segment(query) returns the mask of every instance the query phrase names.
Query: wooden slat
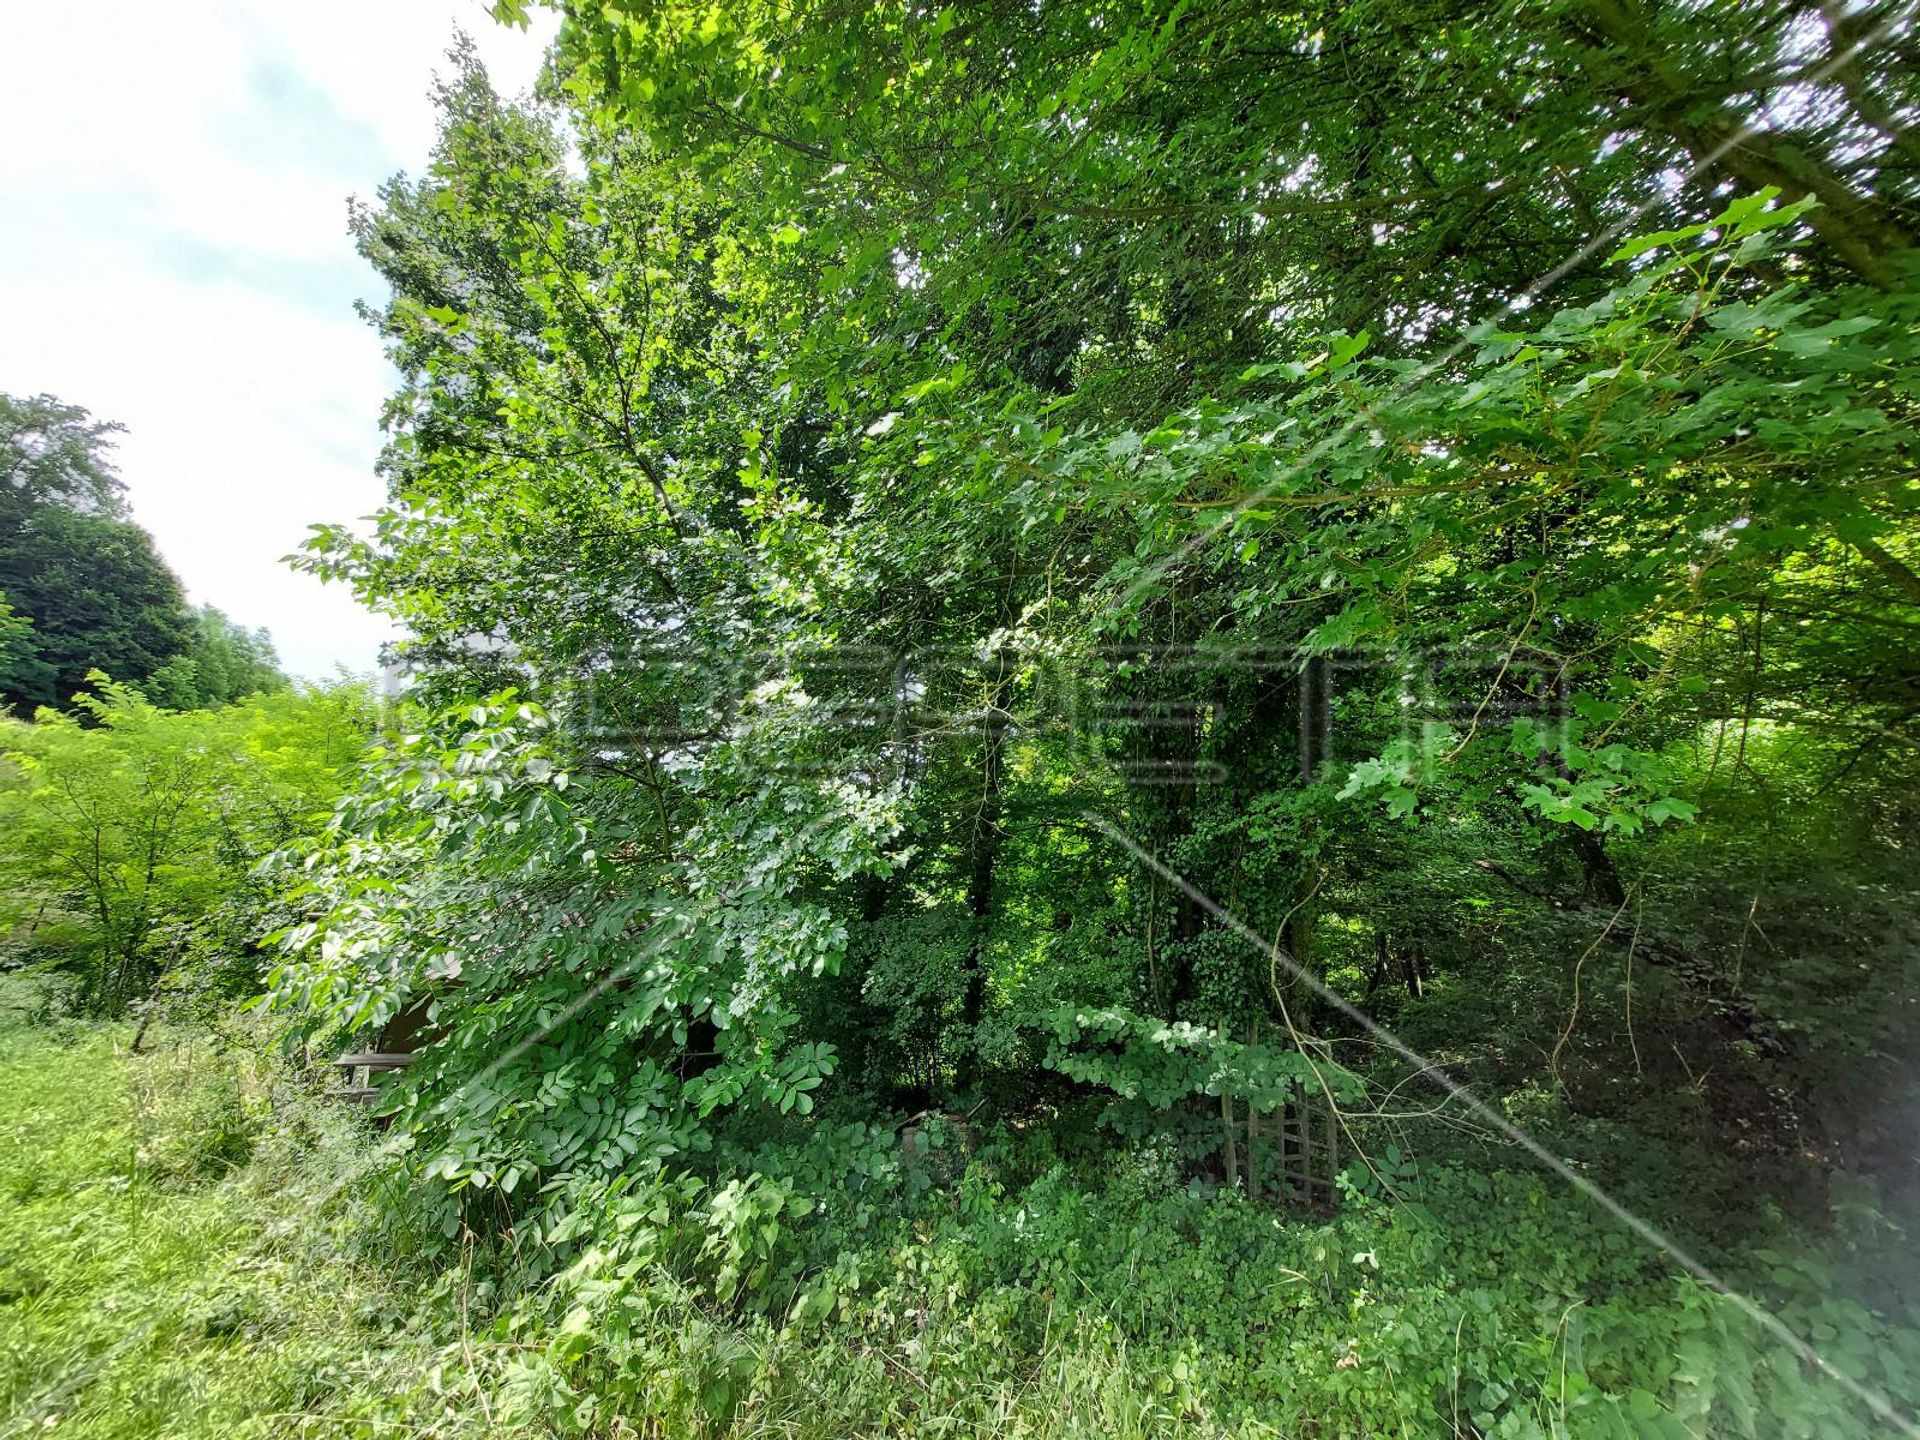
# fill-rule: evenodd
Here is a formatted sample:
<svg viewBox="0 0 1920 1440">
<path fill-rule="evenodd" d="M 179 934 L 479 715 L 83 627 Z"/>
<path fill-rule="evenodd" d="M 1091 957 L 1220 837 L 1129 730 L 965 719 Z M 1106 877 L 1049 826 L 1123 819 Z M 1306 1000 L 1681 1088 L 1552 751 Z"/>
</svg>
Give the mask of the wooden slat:
<svg viewBox="0 0 1920 1440">
<path fill-rule="evenodd" d="M 1246 1120 L 1246 1142 L 1247 1146 L 1246 1177 L 1248 1199 L 1258 1200 L 1260 1184 L 1257 1154 L 1257 1125 L 1258 1107 L 1250 1098 Z M 1250 1023 L 1248 1033 L 1249 1046 L 1257 1044 L 1257 1026 Z"/>
<path fill-rule="evenodd" d="M 1338 1118 L 1330 1099 L 1327 1103 L 1326 1124 L 1326 1196 L 1329 1204 L 1334 1203 L 1338 1193 L 1334 1181 L 1339 1169 Z"/>
<path fill-rule="evenodd" d="M 342 1055 L 332 1063 L 337 1067 L 349 1069 L 365 1065 L 371 1069 L 388 1070 L 405 1068 L 411 1064 L 414 1057 L 408 1052 L 356 1052 Z"/>
<path fill-rule="evenodd" d="M 1312 1118 L 1307 1105 L 1307 1097 L 1304 1087 L 1296 1087 L 1299 1106 L 1299 1172 L 1302 1195 L 1309 1200 L 1313 1199 L 1314 1179 L 1312 1155 Z"/>
<path fill-rule="evenodd" d="M 1230 1189 L 1238 1173 L 1237 1136 L 1232 1099 L 1223 1081 L 1220 1099 L 1222 1120 L 1225 1133 L 1225 1183 Z M 1229 1036 L 1224 1016 L 1220 1021 L 1218 1033 L 1223 1041 Z"/>
</svg>

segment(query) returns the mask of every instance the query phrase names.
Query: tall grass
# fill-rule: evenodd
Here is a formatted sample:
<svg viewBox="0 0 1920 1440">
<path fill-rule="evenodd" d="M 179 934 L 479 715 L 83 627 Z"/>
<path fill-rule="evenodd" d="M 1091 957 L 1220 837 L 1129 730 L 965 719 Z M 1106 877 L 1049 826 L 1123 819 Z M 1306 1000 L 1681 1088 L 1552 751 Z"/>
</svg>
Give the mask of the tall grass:
<svg viewBox="0 0 1920 1440">
<path fill-rule="evenodd" d="M 440 1237 L 359 1113 L 321 1098 L 243 1045 L 176 1033 L 134 1056 L 126 1029 L 41 1021 L 0 1025 L 0 1436 L 390 1439 L 561 1436 L 826 1440 L 897 1435 L 1122 1440 L 1153 1436 L 1752 1437 L 1877 1434 L 1846 1396 L 1740 1326 L 1717 1298 L 1686 1285 L 1528 1175 L 1475 1176 L 1457 1193 L 1437 1174 L 1415 1208 L 1359 1205 L 1341 1217 L 1284 1214 L 1192 1190 L 1164 1167 L 1091 1151 L 1077 1170 L 1050 1158 L 984 1151 L 955 1184 L 793 1228 L 764 1284 L 720 1301 L 707 1273 L 697 1207 L 654 1222 L 607 1210 L 565 1252 L 517 1253 L 503 1237 Z M 1810 1260 L 1775 1254 L 1771 1302 L 1899 1403 L 1913 1404 L 1920 1341 L 1911 1316 L 1870 1311 L 1837 1292 Z"/>
</svg>

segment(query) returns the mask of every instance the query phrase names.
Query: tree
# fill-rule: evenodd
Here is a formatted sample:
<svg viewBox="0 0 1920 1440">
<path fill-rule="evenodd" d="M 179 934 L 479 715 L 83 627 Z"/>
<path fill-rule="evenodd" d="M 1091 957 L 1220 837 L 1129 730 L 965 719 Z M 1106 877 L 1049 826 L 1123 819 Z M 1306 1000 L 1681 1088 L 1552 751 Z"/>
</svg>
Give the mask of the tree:
<svg viewBox="0 0 1920 1440">
<path fill-rule="evenodd" d="M 218 708 L 248 696 L 284 690 L 289 682 L 280 670 L 270 635 L 264 628 L 245 630 L 209 604 L 191 613 L 191 631 L 184 651 L 155 671 L 142 688 L 157 703 L 173 709 Z"/>
<path fill-rule="evenodd" d="M 74 715 L 44 707 L 31 723 L 0 721 L 0 752 L 11 772 L 0 794 L 0 872 L 7 877 L 4 919 L 10 947 L 34 961 L 75 975 L 83 1008 L 112 1016 L 151 994 L 158 980 L 194 952 L 194 928 L 219 919 L 229 951 L 209 958 L 225 968 L 244 961 L 267 925 L 236 923 L 220 907 L 242 897 L 259 907 L 254 868 L 317 824 L 366 738 L 367 698 L 353 687 L 258 697 L 247 704 L 179 713 L 162 710 L 133 688 L 95 674 Z"/>
<path fill-rule="evenodd" d="M 85 513 L 116 518 L 124 515 L 124 488 L 109 458 L 112 437 L 125 429 L 117 423 L 94 421 L 85 409 L 59 401 L 49 394 L 24 399 L 0 393 L 0 534 L 19 528 L 31 512 L 43 506 L 57 506 Z"/>
<path fill-rule="evenodd" d="M 112 438 L 125 427 L 93 420 L 85 410 L 47 395 L 24 399 L 0 394 L 0 599 L 11 605 L 16 621 L 31 627 L 0 643 L 0 702 L 24 711 L 67 704 L 95 668 L 146 688 L 159 703 L 177 708 L 219 706 L 249 694 L 285 687 L 266 631 L 246 631 L 210 606 L 189 613 L 177 578 L 156 553 L 151 536 L 126 517 L 123 486 L 111 461 Z"/>
<path fill-rule="evenodd" d="M 722 288 L 729 260 L 711 207 L 679 203 L 673 171 L 619 132 L 581 126 L 577 179 L 549 114 L 500 102 L 469 57 L 456 54 L 458 73 L 439 89 L 443 132 L 430 170 L 355 218 L 361 245 L 394 290 L 375 320 L 403 377 L 385 462 L 393 497 L 370 538 L 329 526 L 316 533 L 307 563 L 403 621 L 421 698 L 312 851 L 311 921 L 290 928 L 272 993 L 319 1036 L 376 1028 L 408 1005 L 432 1004 L 447 1032 L 405 1121 L 423 1138 L 423 1163 L 483 1202 L 557 1171 L 607 1175 L 640 1156 L 686 1155 L 710 1145 L 716 1115 L 804 1110 L 835 1063 L 833 1045 L 800 1034 L 797 1005 L 812 981 L 839 964 L 847 934 L 828 896 L 876 870 L 895 819 L 888 789 L 847 784 L 826 711 L 774 658 L 809 649 L 815 624 L 810 595 L 841 583 L 816 508 L 761 465 L 759 361 L 740 347 Z M 579 1085 L 491 1120 L 441 1099 L 489 1069 L 498 1095 L 537 1096 L 560 1055 L 582 1065 Z"/>
<path fill-rule="evenodd" d="M 574 15 L 561 44 L 576 90 L 614 107 L 732 202 L 763 285 L 740 288 L 748 323 L 784 351 L 789 380 L 838 392 L 849 427 L 881 415 L 873 464 L 843 470 L 852 513 L 888 517 L 848 541 L 869 558 L 896 552 L 920 529 L 943 554 L 990 509 L 1011 510 L 1038 551 L 1086 557 L 1086 573 L 1048 569 L 1049 648 L 1097 636 L 1189 654 L 1196 645 L 1292 656 L 1261 685 L 1234 680 L 1232 663 L 1183 663 L 1172 676 L 1087 675 L 1163 710 L 1143 756 L 1163 768 L 1130 796 L 1125 819 L 1214 895 L 1249 896 L 1244 817 L 1313 781 L 1332 754 L 1310 731 L 1314 665 L 1367 646 L 1384 700 L 1400 665 L 1459 650 L 1438 700 L 1472 720 L 1458 736 L 1441 723 L 1355 770 L 1348 798 L 1372 791 L 1411 814 L 1423 765 L 1508 743 L 1478 721 L 1526 696 L 1513 662 L 1537 648 L 1551 667 L 1528 681 L 1582 708 L 1519 742 L 1538 774 L 1509 778 L 1603 891 L 1618 884 L 1602 838 L 1689 812 L 1654 755 L 1689 709 L 1675 637 L 1718 627 L 1760 635 L 1770 575 L 1795 575 L 1801 612 L 1875 629 L 1835 693 L 1882 699 L 1802 721 L 1839 727 L 1885 758 L 1915 715 L 1902 647 L 1914 541 L 1901 450 L 1912 422 L 1906 341 L 1916 190 L 1901 124 L 1911 27 L 1891 7 L 1582 5 L 1544 9 L 1336 6 L 1195 13 L 1164 5 L 981 11 L 648 7 Z M 1303 828 L 1262 889 L 1305 948 L 1317 899 L 1318 844 Z M 1240 780 L 1208 788 L 1164 780 L 1203 759 Z M 1178 900 L 1170 930 L 1184 945 L 1212 924 Z M 1492 413 L 1507 382 L 1527 389 L 1528 421 Z M 1569 309 L 1546 323 L 1521 314 L 1548 291 Z M 1645 675 L 1675 693 L 1622 707 Z M 1789 224 L 1809 240 L 1788 255 L 1767 246 Z M 1490 657 L 1476 701 L 1468 652 Z M 1644 227 L 1664 232 L 1622 251 L 1617 237 Z M 1790 206 L 1732 193 L 1766 185 Z"/>
<path fill-rule="evenodd" d="M 20 709 L 64 705 L 87 685 L 90 672 L 101 669 L 136 684 L 143 682 L 188 648 L 194 635 L 177 578 L 156 553 L 149 533 L 129 521 L 48 504 L 34 508 L 16 529 L 0 535 L 0 588 L 18 614 L 33 623 L 31 653 L 13 662 L 13 677 L 0 698 Z"/>
<path fill-rule="evenodd" d="M 0 593 L 31 628 L 0 652 L 0 701 L 27 711 L 41 705 L 65 705 L 94 668 L 152 688 L 163 703 L 179 707 L 223 704 L 241 695 L 285 685 L 265 631 L 246 632 L 209 607 L 188 615 L 178 580 L 155 552 L 151 537 L 126 517 L 123 486 L 109 454 L 120 425 L 93 420 L 86 410 L 45 395 L 26 399 L 0 394 Z"/>
<path fill-rule="evenodd" d="M 24 676 L 22 672 L 27 664 L 32 648 L 32 622 L 16 614 L 0 592 L 0 693 L 10 689 Z"/>
<path fill-rule="evenodd" d="M 428 1002 L 446 1026 L 399 1102 L 434 1171 L 517 1215 L 645 1153 L 686 1166 L 757 1110 L 795 1108 L 833 1073 L 873 1098 L 977 1104 L 1158 1062 L 1161 1111 L 1238 1082 L 1219 1025 L 1357 1039 L 1339 995 L 1425 1011 L 1445 1052 L 1499 1045 L 1510 1081 L 1591 1103 L 1555 1006 L 1592 1016 L 1590 949 L 1660 990 L 1661 1059 L 1763 1091 L 1798 1065 L 1729 911 L 1702 916 L 1662 876 L 1727 783 L 1895 793 L 1911 778 L 1915 289 L 1901 250 L 1914 202 L 1891 135 L 1863 150 L 1864 104 L 1901 103 L 1907 80 L 1875 58 L 1844 122 L 1822 110 L 1747 147 L 1780 163 L 1789 130 L 1811 193 L 1728 193 L 1752 158 L 1718 151 L 1786 80 L 1787 49 L 1846 29 L 1796 11 L 1734 6 L 1768 38 L 1735 74 L 1731 22 L 1642 14 L 1677 61 L 1652 101 L 1645 39 L 1607 40 L 1597 11 L 1416 8 L 920 10 L 617 5 L 570 17 L 549 102 L 505 106 L 467 60 L 443 89 L 434 165 L 355 216 L 357 238 L 393 291 L 373 313 L 404 380 L 388 410 L 390 503 L 368 536 L 322 527 L 305 562 L 403 621 L 424 704 L 316 849 L 312 923 L 292 929 L 274 994 L 315 1033 L 339 1033 Z M 1851 834 L 1833 891 L 1888 872 L 1915 818 L 1892 802 L 1822 832 Z M 1589 1059 L 1638 1068 L 1641 1010 Z M 1899 982 L 1893 954 L 1859 994 Z M 1874 199 L 1838 215 L 1835 185 Z"/>
</svg>

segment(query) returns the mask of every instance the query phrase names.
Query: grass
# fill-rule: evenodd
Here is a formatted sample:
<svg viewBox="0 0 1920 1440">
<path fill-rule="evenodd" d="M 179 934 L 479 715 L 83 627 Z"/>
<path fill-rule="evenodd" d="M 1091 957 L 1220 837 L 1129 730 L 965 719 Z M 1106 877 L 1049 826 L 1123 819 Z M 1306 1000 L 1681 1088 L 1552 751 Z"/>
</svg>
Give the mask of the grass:
<svg viewBox="0 0 1920 1440">
<path fill-rule="evenodd" d="M 392 1279 L 305 1227 L 323 1225 L 325 1176 L 311 1164 L 311 1138 L 275 1156 L 256 1152 L 272 1102 L 263 1073 L 198 1043 L 162 1043 L 152 1055 L 129 1055 L 126 1028 L 67 1026 L 54 1029 L 0 1028 L 0 1094 L 6 1097 L 0 1149 L 0 1433 L 114 1437 L 242 1437 L 286 1434 L 289 1416 L 331 1387 L 365 1355 L 369 1321 L 392 1301 Z"/>
<path fill-rule="evenodd" d="M 364 1158 L 369 1138 L 348 1112 L 290 1089 L 244 1055 L 168 1036 L 149 1055 L 131 1055 L 127 1027 L 0 1025 L 0 1092 L 9 1097 L 0 1151 L 0 1436 L 170 1437 L 555 1435 L 1000 1433 L 1004 1435 L 1125 1437 L 1160 1432 L 1178 1422 L 1188 1400 L 1131 1373 L 1126 1338 L 1070 1318 L 1021 1357 L 1006 1353 L 1003 1333 L 985 1316 L 886 1338 L 864 1323 L 835 1336 L 710 1316 L 688 1292 L 597 1315 L 595 1344 L 583 1347 L 557 1315 L 547 1332 L 525 1338 L 526 1314 L 483 1325 L 469 1310 L 465 1271 L 382 1261 L 376 1208 L 336 1178 Z"/>
<path fill-rule="evenodd" d="M 1358 1206 L 1338 1217 L 1290 1215 L 1190 1191 L 1166 1163 L 1090 1150 L 1072 1165 L 1044 1153 L 984 1152 L 958 1184 L 838 1212 L 834 1226 L 800 1225 L 766 1253 L 773 1280 L 723 1306 L 714 1300 L 710 1234 L 697 1206 L 666 1214 L 635 1194 L 598 1216 L 575 1247 L 530 1258 L 417 1239 L 398 1168 L 368 1164 L 372 1136 L 357 1115 L 303 1090 L 249 1052 L 175 1034 L 134 1057 L 124 1027 L 0 1025 L 0 1437 L 353 1437 L 380 1440 L 482 1436 L 838 1440 L 856 1436 L 1181 1437 L 1657 1437 L 1661 1440 L 1884 1433 L 1840 1394 L 1533 1175 L 1434 1175 L 1417 1207 Z M 1920 1343 L 1910 1317 L 1868 1312 L 1795 1263 L 1773 1266 L 1792 1286 L 1764 1297 L 1876 1385 L 1910 1406 Z"/>
</svg>

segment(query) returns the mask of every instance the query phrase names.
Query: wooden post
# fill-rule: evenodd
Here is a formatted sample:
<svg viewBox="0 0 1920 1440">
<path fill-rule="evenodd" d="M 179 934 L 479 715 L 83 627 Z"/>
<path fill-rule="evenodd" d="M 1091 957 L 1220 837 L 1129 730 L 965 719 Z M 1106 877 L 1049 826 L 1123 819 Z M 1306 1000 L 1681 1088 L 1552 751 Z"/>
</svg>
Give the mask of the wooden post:
<svg viewBox="0 0 1920 1440">
<path fill-rule="evenodd" d="M 1334 1183 L 1338 1170 L 1338 1119 L 1332 1099 L 1328 1099 L 1327 1104 L 1325 1149 L 1327 1156 L 1325 1190 L 1329 1206 L 1334 1203 L 1338 1192 Z"/>
<path fill-rule="evenodd" d="M 1276 1154 L 1279 1173 L 1279 1187 L 1283 1196 L 1291 1184 L 1292 1164 L 1293 1128 L 1294 1118 L 1291 1099 L 1282 1101 L 1278 1111 L 1278 1139 Z"/>
<path fill-rule="evenodd" d="M 1307 1094 L 1304 1087 L 1297 1087 L 1299 1122 L 1299 1168 L 1302 1194 L 1309 1202 L 1313 1199 L 1314 1179 L 1312 1152 L 1312 1117 L 1307 1106 Z"/>
<path fill-rule="evenodd" d="M 1233 1104 L 1223 1075 L 1220 1099 L 1225 1141 L 1225 1184 L 1230 1188 L 1235 1181 L 1239 1167 L 1237 1137 Z M 1217 1034 L 1224 1041 L 1229 1037 L 1226 1022 L 1222 1017 Z"/>
<path fill-rule="evenodd" d="M 1257 1199 L 1259 1194 L 1259 1173 L 1257 1159 L 1256 1140 L 1257 1136 L 1256 1125 L 1258 1106 L 1250 1096 L 1246 1124 L 1247 1155 L 1246 1170 L 1247 1191 L 1250 1199 Z M 1257 1043 L 1257 1024 L 1249 1023 L 1248 1042 L 1250 1046 Z"/>
</svg>

